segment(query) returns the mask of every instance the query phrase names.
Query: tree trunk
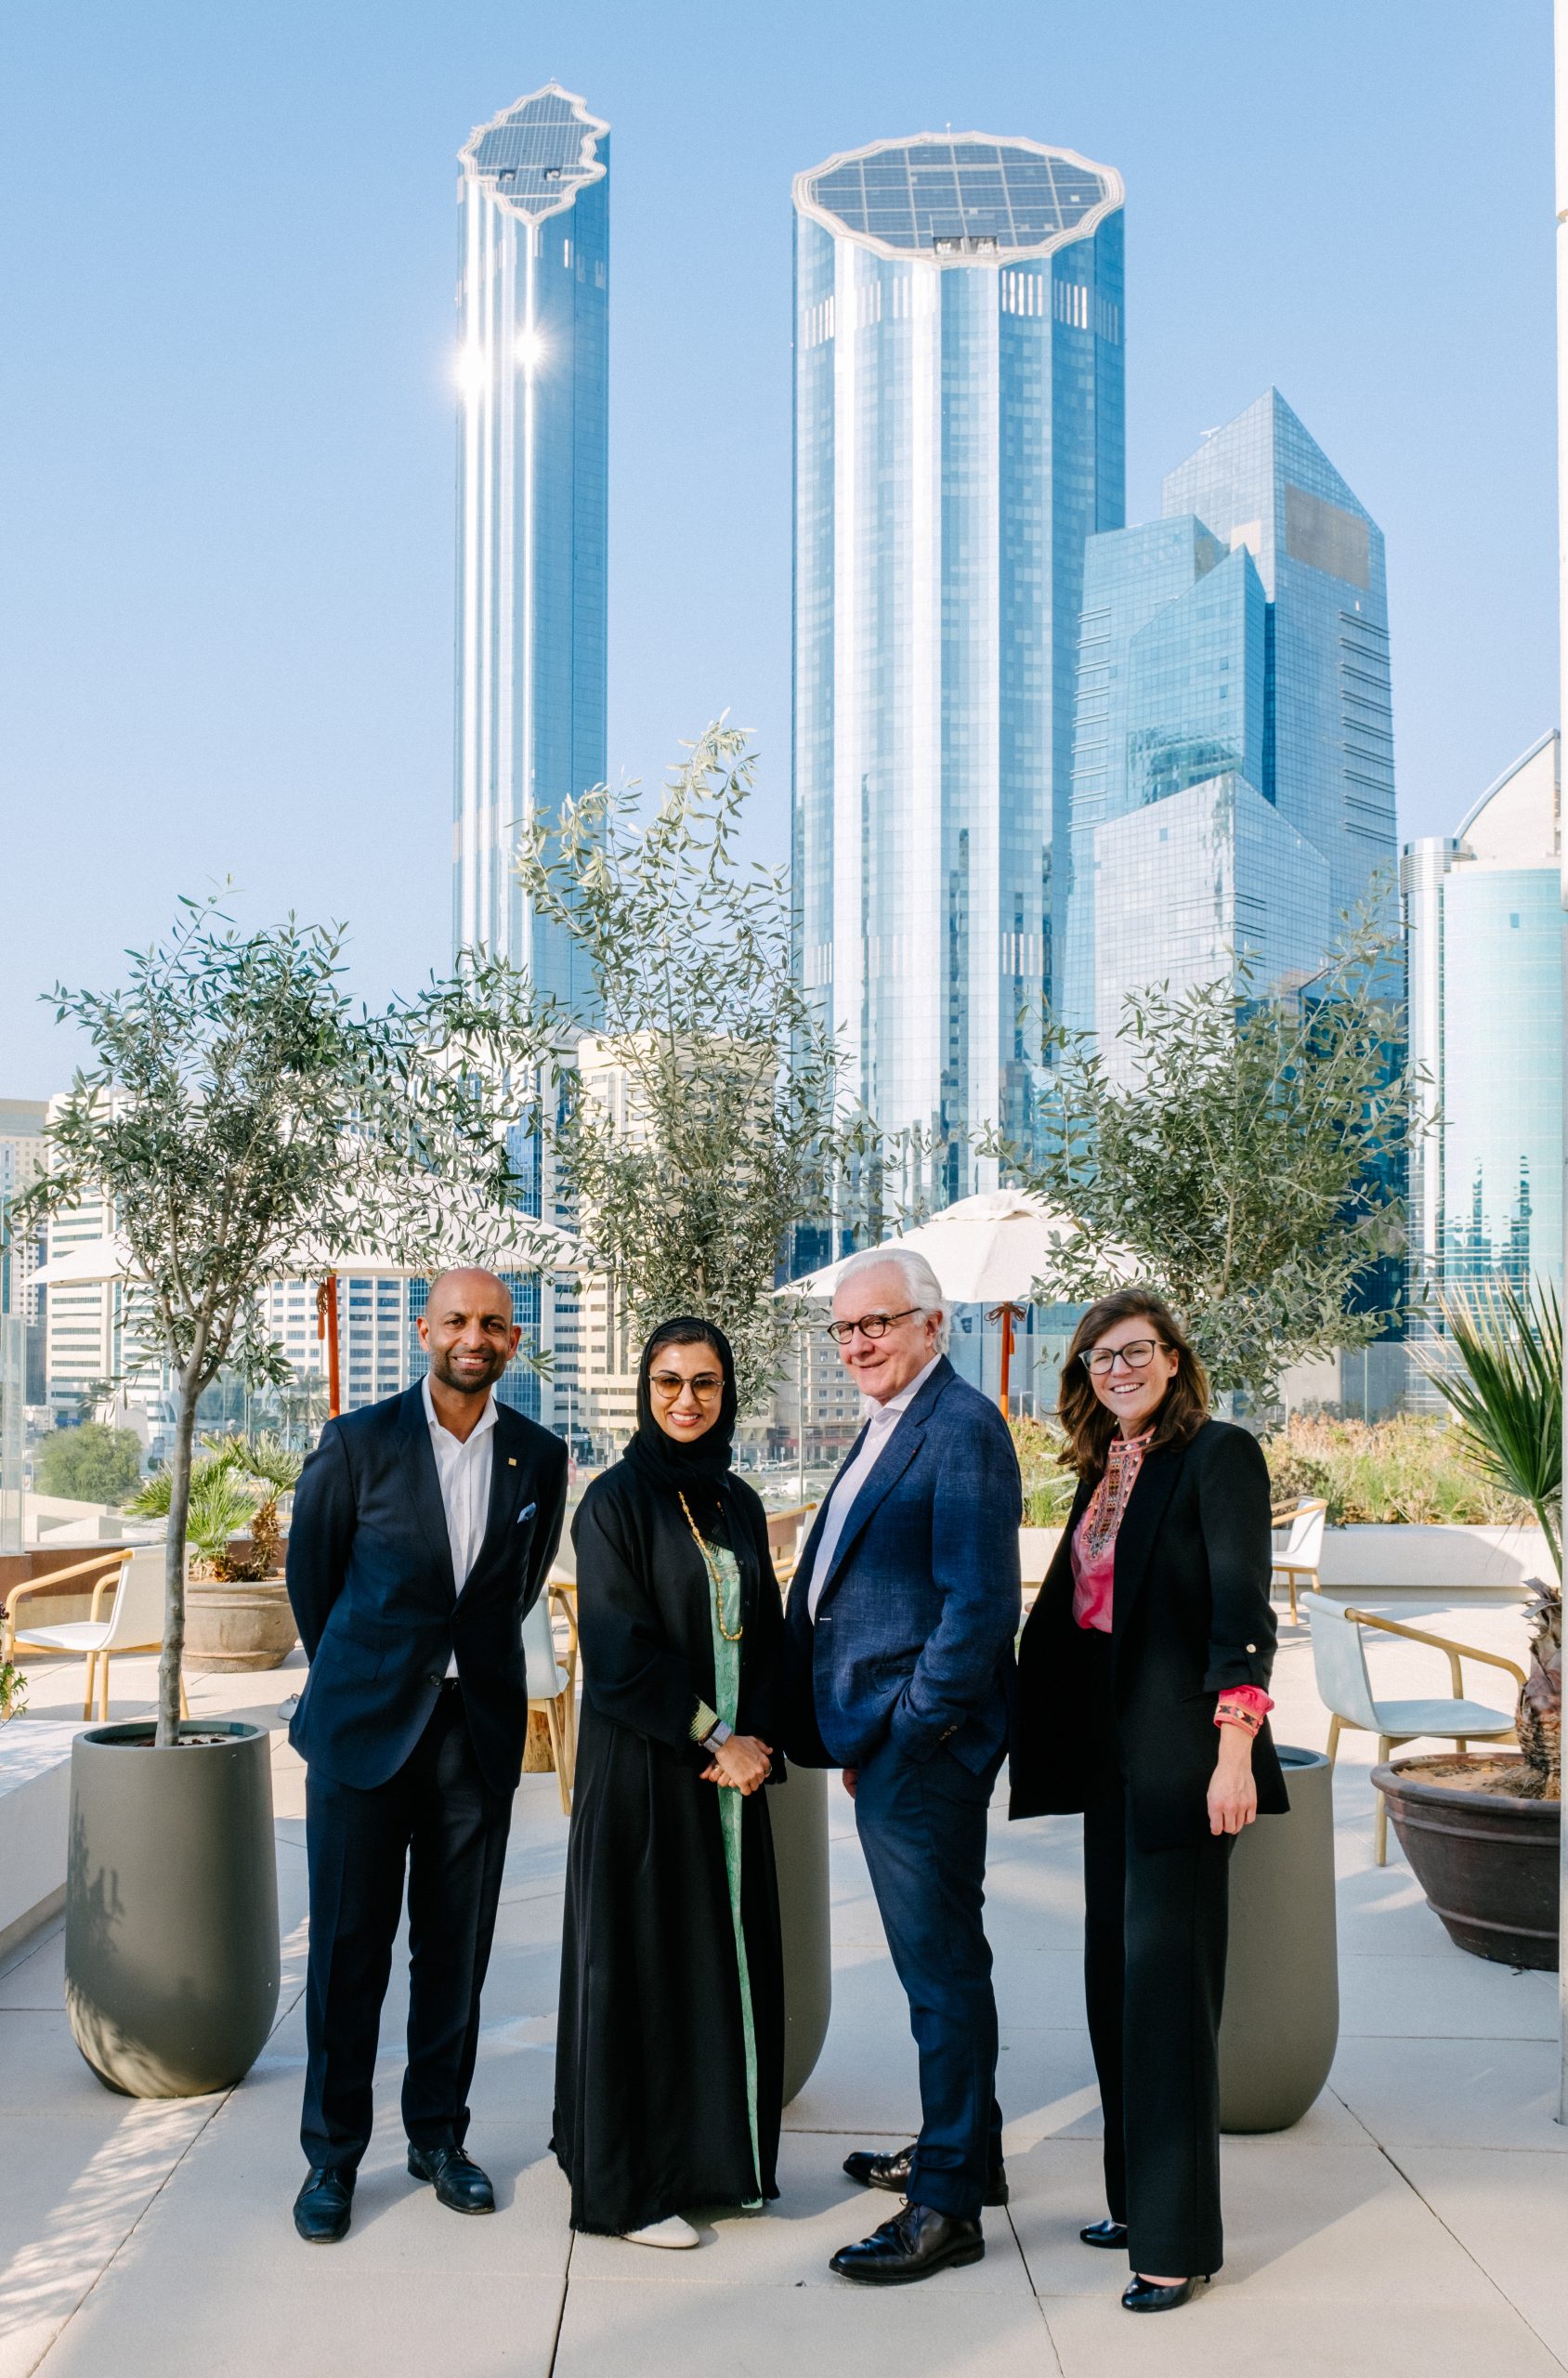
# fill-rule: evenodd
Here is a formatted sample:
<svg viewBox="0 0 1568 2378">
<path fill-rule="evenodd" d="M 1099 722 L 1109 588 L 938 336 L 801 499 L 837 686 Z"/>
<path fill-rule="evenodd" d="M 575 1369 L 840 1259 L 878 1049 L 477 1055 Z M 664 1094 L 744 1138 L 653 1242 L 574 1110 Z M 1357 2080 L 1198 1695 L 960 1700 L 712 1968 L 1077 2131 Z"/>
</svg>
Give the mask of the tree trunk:
<svg viewBox="0 0 1568 2378">
<path fill-rule="evenodd" d="M 165 1615 L 159 1674 L 159 1699 L 156 1742 L 158 1747 L 175 1746 L 179 1742 L 179 1691 L 185 1628 L 185 1568 L 191 1464 L 203 1347 L 199 1343 L 180 1378 L 178 1413 L 169 1468 L 170 1492 L 165 1566 Z"/>
</svg>

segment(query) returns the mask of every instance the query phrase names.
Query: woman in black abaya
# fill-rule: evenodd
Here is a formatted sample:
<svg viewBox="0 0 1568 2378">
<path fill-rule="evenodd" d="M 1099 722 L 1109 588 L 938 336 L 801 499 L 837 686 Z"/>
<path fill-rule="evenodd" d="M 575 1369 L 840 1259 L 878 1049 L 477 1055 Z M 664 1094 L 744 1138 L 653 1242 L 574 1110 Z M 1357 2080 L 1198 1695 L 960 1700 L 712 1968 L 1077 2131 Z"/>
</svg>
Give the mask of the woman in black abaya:
<svg viewBox="0 0 1568 2378">
<path fill-rule="evenodd" d="M 733 1358 L 722 1332 L 701 1321 L 677 1318 L 652 1334 L 638 1368 L 638 1426 L 622 1459 L 590 1485 L 574 1520 L 583 1697 L 568 1847 L 555 2086 L 554 2149 L 572 2186 L 571 2226 L 663 2247 L 698 2245 L 686 2208 L 725 2203 L 754 2207 L 773 2196 L 782 2097 L 783 2004 L 778 1911 L 764 1783 L 783 1767 L 772 1753 L 783 1620 L 760 1499 L 729 1468 L 737 1406 Z"/>
</svg>

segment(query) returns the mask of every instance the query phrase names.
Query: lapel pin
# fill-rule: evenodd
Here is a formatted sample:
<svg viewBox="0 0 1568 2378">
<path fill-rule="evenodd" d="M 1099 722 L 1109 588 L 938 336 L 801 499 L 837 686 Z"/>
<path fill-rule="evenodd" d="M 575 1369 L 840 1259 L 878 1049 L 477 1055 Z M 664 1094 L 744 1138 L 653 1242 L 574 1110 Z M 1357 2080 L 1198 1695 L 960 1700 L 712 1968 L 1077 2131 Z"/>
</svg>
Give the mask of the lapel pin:
<svg viewBox="0 0 1568 2378">
<path fill-rule="evenodd" d="M 516 1467 L 516 1458 L 509 1456 L 508 1460 L 508 1467 Z"/>
</svg>

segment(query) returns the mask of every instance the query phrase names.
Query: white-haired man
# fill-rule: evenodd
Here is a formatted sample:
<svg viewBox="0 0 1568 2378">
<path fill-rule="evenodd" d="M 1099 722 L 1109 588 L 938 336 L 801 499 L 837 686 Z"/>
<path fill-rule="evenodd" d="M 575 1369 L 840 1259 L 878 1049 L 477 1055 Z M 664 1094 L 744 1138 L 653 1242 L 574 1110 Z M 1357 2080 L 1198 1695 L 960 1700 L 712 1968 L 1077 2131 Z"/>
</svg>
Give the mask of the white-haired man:
<svg viewBox="0 0 1568 2378">
<path fill-rule="evenodd" d="M 842 1768 L 856 1804 L 856 1824 L 919 2051 L 922 2121 L 919 2139 L 898 2154 L 853 2153 L 843 2167 L 851 2178 L 906 2196 L 901 2211 L 867 2239 L 836 2254 L 830 2267 L 849 2279 L 882 2283 L 908 2281 L 982 2257 L 981 2205 L 1007 2201 L 996 2098 L 997 2019 L 982 1914 L 988 1800 L 1005 1751 L 1019 1608 L 1020 1473 L 1009 1431 L 997 1407 L 960 1378 L 947 1357 L 947 1319 L 939 1282 L 922 1257 L 895 1248 L 856 1256 L 842 1271 L 830 1331 L 865 1401 L 865 1425 L 817 1517 L 791 1588 L 789 1613 L 796 1759 Z"/>
</svg>

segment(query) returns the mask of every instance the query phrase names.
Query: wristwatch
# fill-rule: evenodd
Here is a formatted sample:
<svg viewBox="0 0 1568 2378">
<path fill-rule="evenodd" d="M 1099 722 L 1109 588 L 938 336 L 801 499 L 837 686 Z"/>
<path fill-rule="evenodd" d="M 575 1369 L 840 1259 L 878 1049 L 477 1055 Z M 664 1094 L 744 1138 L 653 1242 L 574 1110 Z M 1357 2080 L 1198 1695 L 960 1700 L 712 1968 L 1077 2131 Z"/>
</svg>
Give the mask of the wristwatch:
<svg viewBox="0 0 1568 2378">
<path fill-rule="evenodd" d="M 710 1753 L 715 1753 L 733 1737 L 733 1729 L 720 1718 L 701 1742 L 699 1747 Z"/>
</svg>

